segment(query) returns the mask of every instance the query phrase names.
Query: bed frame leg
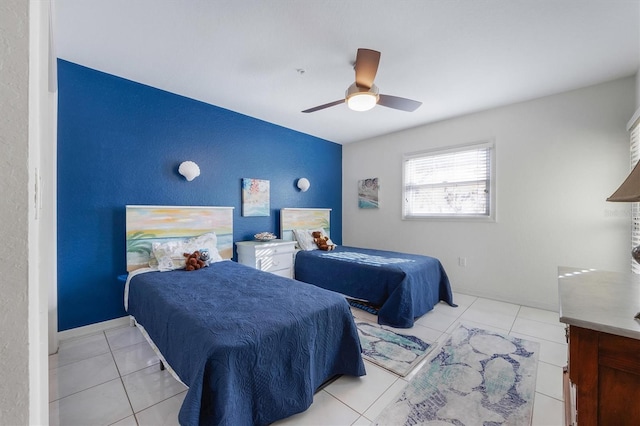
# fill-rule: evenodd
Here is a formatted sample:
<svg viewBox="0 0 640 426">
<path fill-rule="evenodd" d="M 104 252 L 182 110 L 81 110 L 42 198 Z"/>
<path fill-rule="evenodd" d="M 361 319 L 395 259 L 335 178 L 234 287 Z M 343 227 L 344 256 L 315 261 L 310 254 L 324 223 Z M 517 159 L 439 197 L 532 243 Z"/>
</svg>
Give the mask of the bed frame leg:
<svg viewBox="0 0 640 426">
<path fill-rule="evenodd" d="M 160 363 L 160 370 L 163 371 L 165 370 L 165 366 L 163 362 L 161 360 Z"/>
</svg>

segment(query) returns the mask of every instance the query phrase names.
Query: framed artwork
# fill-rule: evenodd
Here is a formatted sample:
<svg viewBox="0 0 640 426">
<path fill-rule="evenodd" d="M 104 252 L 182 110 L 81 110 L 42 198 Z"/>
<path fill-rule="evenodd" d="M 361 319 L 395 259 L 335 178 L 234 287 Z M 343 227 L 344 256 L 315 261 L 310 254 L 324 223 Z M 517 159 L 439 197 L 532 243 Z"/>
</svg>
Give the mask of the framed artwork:
<svg viewBox="0 0 640 426">
<path fill-rule="evenodd" d="M 242 178 L 242 216 L 270 216 L 270 182 L 267 180 L 248 178 Z"/>
<path fill-rule="evenodd" d="M 378 191 L 379 189 L 378 178 L 369 178 L 369 179 L 358 180 L 358 202 L 359 208 L 368 209 L 377 208 L 379 207 L 378 200 Z"/>
</svg>

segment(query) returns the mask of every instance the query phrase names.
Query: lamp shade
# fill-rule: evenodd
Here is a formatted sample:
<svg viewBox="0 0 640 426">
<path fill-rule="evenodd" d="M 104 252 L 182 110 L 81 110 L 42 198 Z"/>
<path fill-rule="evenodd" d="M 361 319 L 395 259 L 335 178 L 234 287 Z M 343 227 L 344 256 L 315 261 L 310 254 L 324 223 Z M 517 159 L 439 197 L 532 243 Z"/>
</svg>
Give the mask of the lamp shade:
<svg viewBox="0 0 640 426">
<path fill-rule="evenodd" d="M 640 160 L 635 166 L 630 174 L 622 184 L 607 200 L 611 202 L 640 202 Z"/>
</svg>

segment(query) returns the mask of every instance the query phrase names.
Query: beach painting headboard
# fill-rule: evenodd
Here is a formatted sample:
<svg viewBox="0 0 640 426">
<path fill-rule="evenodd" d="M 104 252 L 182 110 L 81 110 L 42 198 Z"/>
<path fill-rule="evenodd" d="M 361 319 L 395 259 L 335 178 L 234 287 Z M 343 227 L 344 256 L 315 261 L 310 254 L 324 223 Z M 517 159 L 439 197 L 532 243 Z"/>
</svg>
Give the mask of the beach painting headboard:
<svg viewBox="0 0 640 426">
<path fill-rule="evenodd" d="M 172 240 L 183 240 L 209 232 L 215 232 L 217 237 L 217 247 L 221 257 L 229 260 L 233 255 L 233 207 L 183 206 L 158 206 L 126 205 L 126 228 L 127 268 L 128 272 L 148 266 L 152 254 L 151 247 L 153 242 L 164 242 Z"/>
<path fill-rule="evenodd" d="M 281 227 L 281 239 L 291 241 L 295 239 L 292 230 L 295 229 L 312 229 L 323 228 L 327 235 L 330 236 L 330 217 L 331 209 L 327 208 L 283 208 L 281 211 L 281 219 L 280 223 Z"/>
</svg>

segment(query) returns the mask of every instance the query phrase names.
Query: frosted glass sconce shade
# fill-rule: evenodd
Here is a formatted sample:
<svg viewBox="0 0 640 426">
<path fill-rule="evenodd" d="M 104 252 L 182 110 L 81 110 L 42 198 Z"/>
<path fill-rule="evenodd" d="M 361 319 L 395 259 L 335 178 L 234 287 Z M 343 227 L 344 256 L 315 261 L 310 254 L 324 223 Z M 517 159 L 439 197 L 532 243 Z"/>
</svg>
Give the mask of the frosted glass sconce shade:
<svg viewBox="0 0 640 426">
<path fill-rule="evenodd" d="M 301 190 L 299 191 L 305 192 L 309 189 L 310 185 L 310 183 L 308 179 L 306 178 L 299 178 L 297 182 L 297 187 Z"/>
<path fill-rule="evenodd" d="M 181 175 L 185 177 L 187 181 L 191 181 L 200 175 L 200 169 L 198 165 L 194 162 L 190 161 L 185 161 L 180 164 L 178 171 Z"/>
<path fill-rule="evenodd" d="M 346 91 L 346 101 L 349 108 L 355 111 L 367 111 L 375 107 L 379 99 L 379 92 L 376 85 L 371 85 L 371 88 L 360 88 L 354 82 Z"/>
</svg>

